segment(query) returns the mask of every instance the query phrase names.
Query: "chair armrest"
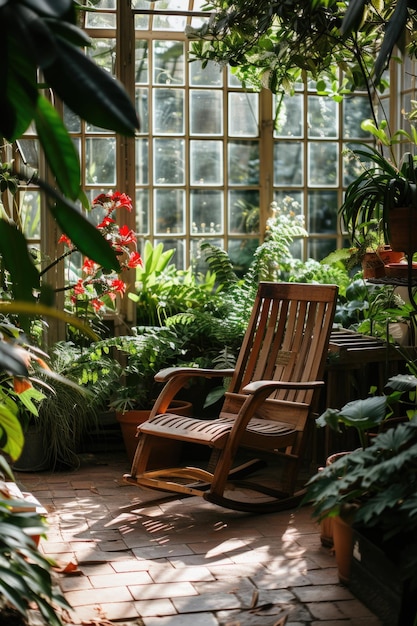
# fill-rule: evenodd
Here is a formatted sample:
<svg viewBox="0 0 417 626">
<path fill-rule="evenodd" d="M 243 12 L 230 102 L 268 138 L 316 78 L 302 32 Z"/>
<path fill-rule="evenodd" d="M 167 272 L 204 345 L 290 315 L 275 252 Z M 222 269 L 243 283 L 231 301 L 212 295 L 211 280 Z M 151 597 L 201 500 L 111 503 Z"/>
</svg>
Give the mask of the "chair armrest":
<svg viewBox="0 0 417 626">
<path fill-rule="evenodd" d="M 234 374 L 234 369 L 211 369 L 187 367 L 172 367 L 168 368 L 165 368 L 159 371 L 155 376 L 155 380 L 158 382 L 166 382 L 171 379 L 177 377 L 191 378 L 196 377 L 214 378 L 217 377 L 230 377 Z"/>
<path fill-rule="evenodd" d="M 301 381 L 297 382 L 285 381 L 262 380 L 260 381 L 255 381 L 250 383 L 243 388 L 243 391 L 250 394 L 255 395 L 263 390 L 268 390 L 271 394 L 274 390 L 281 389 L 299 390 L 304 389 L 314 389 L 324 386 L 324 381 Z"/>
</svg>

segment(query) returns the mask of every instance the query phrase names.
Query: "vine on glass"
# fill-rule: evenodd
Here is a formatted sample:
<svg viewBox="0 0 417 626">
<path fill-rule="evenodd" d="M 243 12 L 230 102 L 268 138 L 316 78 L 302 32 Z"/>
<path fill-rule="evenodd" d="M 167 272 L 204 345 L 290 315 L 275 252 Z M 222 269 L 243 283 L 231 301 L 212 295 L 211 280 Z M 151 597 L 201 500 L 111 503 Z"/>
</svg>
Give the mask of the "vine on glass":
<svg viewBox="0 0 417 626">
<path fill-rule="evenodd" d="M 126 194 L 116 191 L 98 195 L 93 201 L 91 208 L 99 212 L 100 221 L 97 227 L 115 251 L 119 259 L 121 273 L 106 273 L 101 266 L 87 257 L 83 259 L 81 271 L 69 263 L 68 268 L 69 284 L 64 288 L 69 297 L 67 303 L 77 315 L 81 311 L 87 312 L 92 309 L 96 315 L 111 310 L 116 310 L 117 297 L 123 297 L 126 290 L 126 283 L 123 279 L 123 273 L 142 265 L 142 259 L 140 254 L 137 250 L 137 238 L 135 232 L 126 225 L 118 226 L 115 217 L 117 211 L 123 210 L 132 211 L 132 199 Z M 60 258 L 65 258 L 78 251 L 66 235 L 62 235 L 57 243 L 64 243 L 68 249 Z"/>
</svg>

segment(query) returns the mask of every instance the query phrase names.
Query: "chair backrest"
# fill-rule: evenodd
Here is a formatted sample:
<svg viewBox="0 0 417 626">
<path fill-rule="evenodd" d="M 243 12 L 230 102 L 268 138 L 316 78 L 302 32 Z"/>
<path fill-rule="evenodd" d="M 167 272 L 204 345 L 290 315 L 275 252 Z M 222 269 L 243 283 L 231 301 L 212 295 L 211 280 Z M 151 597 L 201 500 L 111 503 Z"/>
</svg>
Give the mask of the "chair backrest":
<svg viewBox="0 0 417 626">
<path fill-rule="evenodd" d="M 236 411 L 236 394 L 241 394 L 244 386 L 253 381 L 264 380 L 277 380 L 291 382 L 322 380 L 328 348 L 329 337 L 332 327 L 338 289 L 336 285 L 325 285 L 290 283 L 272 283 L 262 282 L 259 286 L 252 313 L 237 361 L 235 372 L 229 387 L 222 413 L 229 414 Z M 271 397 L 278 402 L 311 404 L 315 393 L 311 390 L 279 390 Z"/>
</svg>

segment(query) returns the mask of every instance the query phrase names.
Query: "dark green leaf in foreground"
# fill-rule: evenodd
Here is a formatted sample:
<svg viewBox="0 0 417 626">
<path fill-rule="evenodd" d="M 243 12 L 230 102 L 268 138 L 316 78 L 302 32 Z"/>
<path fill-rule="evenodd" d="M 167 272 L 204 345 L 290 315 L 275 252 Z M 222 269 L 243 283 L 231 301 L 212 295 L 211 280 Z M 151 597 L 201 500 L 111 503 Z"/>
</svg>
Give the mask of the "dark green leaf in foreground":
<svg viewBox="0 0 417 626">
<path fill-rule="evenodd" d="M 0 220 L 0 254 L 7 270 L 10 274 L 10 278 L 14 299 L 26 301 L 33 301 L 35 291 L 39 289 L 40 283 L 39 273 L 35 266 L 29 253 L 25 237 L 15 224 L 7 222 L 6 220 Z"/>
<path fill-rule="evenodd" d="M 77 199 L 80 193 L 80 172 L 79 159 L 74 145 L 63 123 L 61 118 L 54 107 L 41 95 L 38 100 L 35 118 L 36 128 L 38 136 L 46 155 L 46 157 L 62 193 L 73 200 Z"/>
<path fill-rule="evenodd" d="M 57 40 L 58 47 L 56 60 L 44 70 L 46 80 L 64 102 L 77 114 L 83 119 L 99 127 L 105 128 L 126 135 L 134 135 L 135 131 L 139 126 L 135 109 L 122 85 L 108 73 L 104 71 L 82 52 L 67 42 L 61 39 Z"/>
</svg>

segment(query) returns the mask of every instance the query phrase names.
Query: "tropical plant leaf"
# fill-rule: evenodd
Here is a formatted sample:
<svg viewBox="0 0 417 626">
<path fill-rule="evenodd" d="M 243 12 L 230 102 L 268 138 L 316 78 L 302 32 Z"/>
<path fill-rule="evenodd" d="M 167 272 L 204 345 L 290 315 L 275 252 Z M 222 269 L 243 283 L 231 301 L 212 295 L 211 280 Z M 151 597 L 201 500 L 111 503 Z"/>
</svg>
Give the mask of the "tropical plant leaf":
<svg viewBox="0 0 417 626">
<path fill-rule="evenodd" d="M 50 317 L 61 320 L 79 329 L 85 334 L 95 341 L 99 338 L 97 335 L 88 325 L 83 323 L 78 317 L 70 315 L 53 307 L 49 307 L 42 304 L 33 302 L 33 300 L 30 302 L 20 301 L 0 302 L 0 312 L 7 314 L 25 315 L 38 318 L 45 317 Z"/>
<path fill-rule="evenodd" d="M 13 295 L 16 300 L 33 301 L 34 297 L 34 291 L 40 288 L 40 279 L 39 274 L 29 253 L 25 237 L 15 224 L 8 222 L 4 220 L 0 220 L 0 252 L 5 266 L 10 275 Z"/>
<path fill-rule="evenodd" d="M 23 448 L 24 442 L 24 437 L 21 425 L 17 415 L 12 412 L 4 403 L 0 402 L 0 429 L 1 449 L 11 457 L 12 461 L 16 461 L 19 457 Z"/>
<path fill-rule="evenodd" d="M 120 83 L 109 74 L 104 71 L 82 52 L 62 39 L 58 39 L 57 57 L 54 62 L 44 69 L 45 78 L 60 97 L 71 109 L 83 119 L 99 127 L 105 128 L 126 135 L 134 135 L 135 130 L 139 128 L 139 124 L 135 110 L 126 92 Z"/>
<path fill-rule="evenodd" d="M 37 133 L 49 164 L 56 179 L 59 187 L 63 194 L 75 201 L 80 195 L 81 183 L 81 178 L 79 160 L 76 149 L 57 111 L 43 96 L 39 96 L 35 114 L 35 121 Z"/>
</svg>

